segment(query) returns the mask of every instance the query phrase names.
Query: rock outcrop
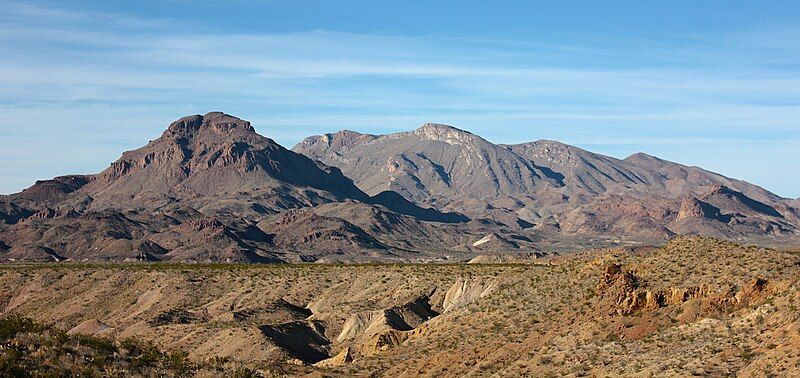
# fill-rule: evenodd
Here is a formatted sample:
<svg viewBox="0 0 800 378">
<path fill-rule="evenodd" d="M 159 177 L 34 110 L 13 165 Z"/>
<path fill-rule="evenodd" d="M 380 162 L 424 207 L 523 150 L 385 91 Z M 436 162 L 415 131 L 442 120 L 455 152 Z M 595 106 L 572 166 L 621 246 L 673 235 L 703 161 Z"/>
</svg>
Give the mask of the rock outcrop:
<svg viewBox="0 0 800 378">
<path fill-rule="evenodd" d="M 67 334 L 72 335 L 78 334 L 85 335 L 92 335 L 94 336 L 107 334 L 113 332 L 114 328 L 96 319 L 90 319 L 82 322 L 68 331 Z"/>
<path fill-rule="evenodd" d="M 702 285 L 683 287 L 672 287 L 661 289 L 648 289 L 632 271 L 623 270 L 621 266 L 613 263 L 605 266 L 602 278 L 596 289 L 597 294 L 601 297 L 603 305 L 613 313 L 619 315 L 629 315 L 641 312 L 654 311 L 664 307 L 678 305 L 686 302 L 703 300 L 709 303 L 711 309 L 722 312 L 741 307 L 758 300 L 776 291 L 776 285 L 761 278 L 754 278 L 740 288 L 732 287 L 716 290 L 708 285 Z"/>
</svg>

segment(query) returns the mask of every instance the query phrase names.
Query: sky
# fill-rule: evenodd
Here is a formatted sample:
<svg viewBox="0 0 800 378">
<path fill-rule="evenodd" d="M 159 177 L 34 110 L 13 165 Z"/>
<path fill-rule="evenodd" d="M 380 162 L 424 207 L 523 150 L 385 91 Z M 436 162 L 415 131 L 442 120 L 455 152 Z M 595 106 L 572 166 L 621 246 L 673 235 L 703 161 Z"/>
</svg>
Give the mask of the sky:
<svg viewBox="0 0 800 378">
<path fill-rule="evenodd" d="M 445 123 L 478 134 L 495 143 L 519 143 L 543 139 L 556 140 L 620 159 L 639 151 L 688 165 L 694 165 L 757 184 L 785 197 L 800 198 L 800 1 L 672 1 L 484 1 L 176 1 L 0 1 L 0 193 L 15 193 L 39 180 L 66 174 L 100 172 L 127 150 L 137 148 L 158 137 L 169 123 L 185 115 L 222 111 L 251 121 L 258 132 L 289 148 L 307 136 L 347 129 L 374 134 L 413 130 L 426 122 Z"/>
</svg>

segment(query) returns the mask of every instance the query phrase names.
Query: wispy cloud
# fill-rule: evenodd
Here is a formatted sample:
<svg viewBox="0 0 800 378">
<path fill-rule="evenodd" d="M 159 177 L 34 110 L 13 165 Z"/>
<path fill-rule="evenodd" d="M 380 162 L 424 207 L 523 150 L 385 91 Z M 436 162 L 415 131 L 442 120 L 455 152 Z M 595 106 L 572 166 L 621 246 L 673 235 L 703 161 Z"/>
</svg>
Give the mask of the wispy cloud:
<svg viewBox="0 0 800 378">
<path fill-rule="evenodd" d="M 702 144 L 720 146 L 710 140 L 733 142 L 750 130 L 764 144 L 786 142 L 788 133 L 800 132 L 800 82 L 798 49 L 784 43 L 799 30 L 756 31 L 703 37 L 681 36 L 681 41 L 656 41 L 632 38 L 610 42 L 595 39 L 551 41 L 527 41 L 346 33 L 319 30 L 294 33 L 233 33 L 172 19 L 144 19 L 126 15 L 21 3 L 6 3 L 0 21 L 0 105 L 6 117 L 0 123 L 0 150 L 8 151 L 21 141 L 44 140 L 64 129 L 72 130 L 70 146 L 51 140 L 47 144 L 48 151 L 69 150 L 74 157 L 96 149 L 97 142 L 133 147 L 155 136 L 171 120 L 185 114 L 222 110 L 253 120 L 259 130 L 288 146 L 302 137 L 343 128 L 377 132 L 405 130 L 429 120 L 452 124 L 485 135 L 494 141 L 511 143 L 544 138 L 591 145 L 602 152 L 622 154 L 624 148 Z M 21 182 L 57 174 L 98 169 L 117 156 L 111 148 L 93 165 L 78 157 L 58 167 L 15 157 L 11 152 L 0 152 L 0 175 L 16 178 L 0 183 L 0 192 L 19 190 Z M 800 152 L 787 158 L 800 160 Z"/>
</svg>

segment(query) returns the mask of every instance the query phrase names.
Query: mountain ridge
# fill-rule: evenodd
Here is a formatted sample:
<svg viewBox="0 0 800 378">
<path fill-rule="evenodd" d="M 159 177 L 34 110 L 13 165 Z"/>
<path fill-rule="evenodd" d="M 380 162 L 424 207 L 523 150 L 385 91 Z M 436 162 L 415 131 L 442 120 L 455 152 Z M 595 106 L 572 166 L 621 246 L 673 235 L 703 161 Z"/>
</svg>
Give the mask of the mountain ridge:
<svg viewBox="0 0 800 378">
<path fill-rule="evenodd" d="M 475 134 L 447 125 L 430 122 L 410 131 L 381 135 L 344 131 L 309 137 L 289 150 L 257 132 L 249 122 L 221 112 L 183 117 L 169 124 L 160 137 L 126 153 L 97 174 L 61 176 L 39 181 L 21 192 L 0 197 L 0 260 L 255 262 L 422 262 L 467 261 L 479 255 L 484 259 L 504 261 L 510 258 L 490 255 L 542 256 L 582 248 L 622 244 L 661 243 L 680 234 L 700 234 L 764 244 L 798 241 L 800 213 L 795 203 L 757 186 L 695 167 L 674 163 L 641 153 L 620 160 L 555 141 L 542 140 L 511 145 L 495 144 Z"/>
<path fill-rule="evenodd" d="M 701 199 L 716 188 L 725 187 L 740 195 L 739 202 L 765 205 L 758 208 L 743 205 L 750 214 L 728 214 L 737 223 L 729 226 L 723 237 L 746 237 L 752 227 L 794 235 L 797 229 L 796 218 L 788 222 L 785 213 L 792 217 L 797 213 L 793 202 L 758 186 L 697 167 L 682 165 L 640 152 L 621 159 L 595 153 L 557 141 L 545 140 L 513 144 L 495 144 L 466 131 L 445 125 L 424 124 L 416 130 L 383 135 L 362 134 L 351 131 L 308 137 L 291 149 L 327 164 L 337 166 L 361 188 L 367 192 L 385 189 L 397 192 L 412 201 L 478 218 L 488 217 L 508 225 L 525 223 L 537 228 L 581 234 L 588 230 L 597 235 L 607 232 L 618 232 L 624 235 L 661 240 L 677 233 L 707 233 L 719 235 L 718 227 L 701 224 L 690 226 L 676 224 L 682 201 L 688 198 Z M 474 149 L 474 145 L 480 145 L 481 158 L 489 160 L 484 166 L 506 172 L 507 162 L 518 161 L 543 173 L 537 185 L 524 186 L 514 181 L 493 191 L 472 191 L 473 187 L 499 185 L 486 172 L 473 175 L 475 182 L 462 182 L 456 192 L 440 185 L 441 178 L 452 178 L 452 159 L 441 159 L 442 149 L 458 149 L 449 153 L 467 166 L 471 161 L 465 158 Z M 462 143 L 466 140 L 475 141 L 473 145 Z M 435 144 L 449 141 L 446 147 Z"/>
<path fill-rule="evenodd" d="M 271 139 L 258 134 L 249 122 L 220 112 L 188 116 L 171 123 L 160 137 L 140 148 L 125 152 L 106 169 L 96 174 L 65 176 L 40 181 L 19 193 L 0 199 L 0 238 L 6 259 L 234 261 L 265 262 L 310 260 L 339 255 L 361 259 L 403 259 L 401 255 L 411 253 L 395 246 L 397 241 L 371 242 L 375 237 L 352 223 L 357 220 L 310 215 L 287 222 L 280 217 L 291 210 L 354 201 L 368 207 L 412 217 L 421 221 L 445 224 L 468 222 L 468 218 L 415 205 L 400 197 L 384 193 L 371 197 L 360 190 L 335 167 L 325 165 L 285 149 Z M 411 222 L 409 233 L 429 234 L 446 231 L 440 227 Z M 310 251 L 302 251 L 296 246 L 306 244 Z M 273 225 L 290 224 L 292 228 L 277 228 Z M 417 252 L 425 246 L 416 245 L 411 248 Z M 299 239 L 284 234 L 306 235 Z M 449 246 L 435 245 L 445 251 Z"/>
</svg>

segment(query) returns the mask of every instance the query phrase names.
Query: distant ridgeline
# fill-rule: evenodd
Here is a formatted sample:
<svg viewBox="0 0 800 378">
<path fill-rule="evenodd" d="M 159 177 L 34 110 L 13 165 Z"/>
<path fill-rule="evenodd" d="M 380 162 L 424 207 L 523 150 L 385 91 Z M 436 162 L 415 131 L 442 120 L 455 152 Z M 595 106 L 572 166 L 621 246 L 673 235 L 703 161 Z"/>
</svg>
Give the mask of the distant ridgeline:
<svg viewBox="0 0 800 378">
<path fill-rule="evenodd" d="M 201 262 L 299 262 L 466 261 L 477 256 L 517 254 L 536 257 L 584 247 L 632 243 L 661 243 L 677 235 L 698 234 L 762 244 L 798 243 L 799 201 L 782 198 L 762 188 L 698 168 L 685 166 L 640 153 L 621 160 L 552 141 L 538 141 L 514 145 L 497 145 L 471 133 L 441 124 L 426 124 L 414 131 L 385 135 L 372 135 L 346 131 L 307 138 L 290 150 L 255 132 L 250 123 L 220 112 L 185 117 L 172 123 L 161 137 L 136 150 L 126 152 L 102 172 L 92 175 L 74 175 L 39 181 L 20 193 L 0 197 L 0 261 L 176 261 Z"/>
</svg>

